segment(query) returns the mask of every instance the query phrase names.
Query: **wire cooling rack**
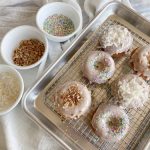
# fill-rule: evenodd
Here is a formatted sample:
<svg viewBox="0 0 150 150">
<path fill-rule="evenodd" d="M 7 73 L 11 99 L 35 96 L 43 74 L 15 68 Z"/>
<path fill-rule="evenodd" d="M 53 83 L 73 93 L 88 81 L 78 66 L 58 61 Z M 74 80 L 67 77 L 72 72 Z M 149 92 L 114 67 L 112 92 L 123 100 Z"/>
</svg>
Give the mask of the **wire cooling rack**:
<svg viewBox="0 0 150 150">
<path fill-rule="evenodd" d="M 150 100 L 146 103 L 145 103 L 143 107 L 138 109 L 124 109 L 128 115 L 130 119 L 130 125 L 129 130 L 125 137 L 121 141 L 112 143 L 105 141 L 96 135 L 93 130 L 91 124 L 91 120 L 94 113 L 99 104 L 104 103 L 115 103 L 115 98 L 111 94 L 111 87 L 115 81 L 119 78 L 132 71 L 132 70 L 129 66 L 129 59 L 130 55 L 124 56 L 120 58 L 115 58 L 116 67 L 116 71 L 114 76 L 106 83 L 101 85 L 95 84 L 90 84 L 88 80 L 83 77 L 82 74 L 81 69 L 83 61 L 86 57 L 87 53 L 93 50 L 97 50 L 99 46 L 99 36 L 101 32 L 104 28 L 108 28 L 111 24 L 120 24 L 128 28 L 132 34 L 134 39 L 133 46 L 130 51 L 130 52 L 134 49 L 141 46 L 149 44 L 149 43 L 146 39 L 142 33 L 122 19 L 115 16 L 111 16 L 104 22 L 102 26 L 98 27 L 94 33 L 88 39 L 82 46 L 78 51 L 70 60 L 59 72 L 49 84 L 49 88 L 45 93 L 44 102 L 47 107 L 56 113 L 54 106 L 51 99 L 57 87 L 64 83 L 68 81 L 73 81 L 73 80 L 81 82 L 87 86 L 90 91 L 91 89 L 92 95 L 92 106 L 90 112 L 86 116 L 82 117 L 77 120 L 65 119 L 63 117 L 63 122 L 67 123 L 73 130 L 83 137 L 89 142 L 93 144 L 97 149 L 104 150 L 122 150 L 131 149 L 135 146 L 137 142 L 141 137 L 143 133 L 148 126 L 150 122 Z M 62 119 L 62 118 L 58 113 L 57 115 Z"/>
</svg>

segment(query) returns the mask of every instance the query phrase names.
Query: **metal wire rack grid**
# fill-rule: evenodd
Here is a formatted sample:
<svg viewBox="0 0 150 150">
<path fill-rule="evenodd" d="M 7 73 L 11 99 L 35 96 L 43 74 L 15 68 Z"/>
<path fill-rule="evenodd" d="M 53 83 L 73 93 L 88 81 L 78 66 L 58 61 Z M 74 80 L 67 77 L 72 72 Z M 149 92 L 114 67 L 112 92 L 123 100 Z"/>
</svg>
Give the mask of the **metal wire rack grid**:
<svg viewBox="0 0 150 150">
<path fill-rule="evenodd" d="M 77 120 L 73 120 L 63 119 L 63 122 L 65 122 L 73 128 L 75 132 L 77 132 L 91 143 L 98 149 L 105 150 L 119 150 L 132 149 L 135 145 L 138 139 L 140 139 L 145 128 L 148 126 L 150 118 L 150 101 L 145 104 L 142 108 L 138 109 L 124 109 L 128 115 L 130 119 L 130 127 L 129 131 L 123 139 L 117 143 L 112 143 L 105 141 L 96 135 L 93 130 L 90 124 L 93 114 L 100 103 L 114 103 L 115 98 L 111 94 L 111 87 L 116 80 L 120 77 L 132 71 L 128 64 L 129 60 L 129 56 L 124 56 L 121 58 L 116 58 L 115 60 L 116 66 L 116 70 L 115 74 L 106 84 L 100 85 L 94 84 L 90 84 L 87 79 L 85 79 L 82 75 L 81 69 L 82 63 L 88 52 L 97 49 L 99 45 L 98 38 L 102 30 L 113 24 L 120 24 L 127 27 L 131 32 L 134 39 L 133 46 L 130 52 L 134 49 L 143 45 L 149 44 L 149 42 L 147 41 L 137 33 L 134 30 L 134 28 L 130 29 L 127 24 L 122 24 L 117 17 L 109 17 L 103 24 L 103 25 L 98 28 L 93 34 L 82 46 L 78 51 L 70 60 L 59 72 L 51 82 L 50 82 L 48 90 L 45 93 L 45 100 L 44 102 L 47 107 L 57 113 L 51 100 L 52 96 L 59 85 L 60 85 L 68 81 L 73 81 L 73 80 L 81 82 L 86 85 L 88 89 L 92 91 L 92 106 L 90 112 L 86 116 L 82 117 Z M 58 114 L 61 120 L 62 117 Z"/>
</svg>

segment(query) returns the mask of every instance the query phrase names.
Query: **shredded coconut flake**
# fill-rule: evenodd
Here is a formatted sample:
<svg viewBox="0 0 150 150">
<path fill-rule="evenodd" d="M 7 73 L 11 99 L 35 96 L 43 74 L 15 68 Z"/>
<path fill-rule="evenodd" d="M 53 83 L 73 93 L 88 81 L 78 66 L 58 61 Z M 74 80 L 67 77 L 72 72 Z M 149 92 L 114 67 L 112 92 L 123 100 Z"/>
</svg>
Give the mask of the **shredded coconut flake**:
<svg viewBox="0 0 150 150">
<path fill-rule="evenodd" d="M 122 47 L 127 46 L 123 44 L 127 44 L 121 41 L 123 41 L 127 38 L 131 37 L 130 36 L 130 33 L 127 28 L 124 27 L 119 25 L 113 25 L 111 26 L 106 30 L 104 30 L 101 38 L 103 45 L 104 49 L 105 48 L 108 46 L 113 46 L 113 45 L 117 47 Z"/>
<path fill-rule="evenodd" d="M 20 85 L 19 87 L 19 82 L 16 76 L 13 74 L 9 72 L 1 72 L 0 75 L 0 110 L 2 110 L 13 104 L 13 103 L 17 98 L 19 95 Z"/>
<path fill-rule="evenodd" d="M 125 79 L 118 82 L 119 89 L 118 91 L 118 95 L 123 101 L 124 103 L 125 101 L 125 105 L 130 105 L 134 107 L 139 107 L 143 105 L 143 103 L 144 103 L 148 100 L 149 94 L 149 87 L 147 83 L 140 77 L 132 75 L 133 76 L 127 76 L 129 77 Z"/>
</svg>

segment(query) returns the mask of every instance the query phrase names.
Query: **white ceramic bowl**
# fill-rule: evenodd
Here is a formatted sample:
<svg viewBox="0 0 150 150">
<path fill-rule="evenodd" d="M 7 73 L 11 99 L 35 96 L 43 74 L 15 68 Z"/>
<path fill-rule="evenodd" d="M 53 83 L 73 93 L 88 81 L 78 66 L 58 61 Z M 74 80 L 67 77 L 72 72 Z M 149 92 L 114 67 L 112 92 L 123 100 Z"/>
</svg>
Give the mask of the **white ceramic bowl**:
<svg viewBox="0 0 150 150">
<path fill-rule="evenodd" d="M 73 36 L 75 35 L 81 30 L 82 26 L 82 17 L 80 13 L 72 6 L 69 4 L 62 2 L 55 2 L 47 4 L 40 8 L 38 12 L 37 11 L 36 20 L 37 25 L 42 32 L 51 40 L 57 42 L 63 42 L 69 39 Z M 44 21 L 48 18 L 47 17 L 54 15 L 55 14 L 61 14 L 68 17 L 69 18 L 73 21 L 75 27 L 75 31 L 72 33 L 66 36 L 55 36 L 51 34 L 49 34 L 45 31 L 43 29 L 43 25 Z"/>
<path fill-rule="evenodd" d="M 2 40 L 1 45 L 1 55 L 3 59 L 7 64 L 12 66 L 17 69 L 22 69 L 20 70 L 28 69 L 32 68 L 38 65 L 42 62 L 43 59 L 45 59 L 45 55 L 47 55 L 48 51 L 48 41 L 45 36 L 44 36 L 40 30 L 35 27 L 26 25 L 22 25 L 24 26 L 19 26 L 11 30 L 7 33 L 6 34 Z M 32 38 L 37 39 L 42 42 L 44 43 L 45 47 L 45 51 L 43 55 L 40 60 L 39 60 L 35 63 L 31 65 L 27 66 L 19 66 L 14 63 L 12 58 L 14 50 L 18 47 L 20 42 L 23 40 L 27 40 L 32 39 Z"/>
<path fill-rule="evenodd" d="M 4 115 L 9 112 L 17 106 L 17 105 L 20 101 L 22 97 L 24 90 L 24 83 L 22 78 L 20 74 L 17 70 L 10 66 L 6 65 L 0 65 L 0 73 L 3 72 L 9 72 L 16 76 L 18 80 L 20 85 L 20 89 L 19 96 L 18 95 L 17 99 L 14 100 L 13 104 L 7 106 L 1 110 L 0 111 L 0 116 L 3 115 Z"/>
</svg>

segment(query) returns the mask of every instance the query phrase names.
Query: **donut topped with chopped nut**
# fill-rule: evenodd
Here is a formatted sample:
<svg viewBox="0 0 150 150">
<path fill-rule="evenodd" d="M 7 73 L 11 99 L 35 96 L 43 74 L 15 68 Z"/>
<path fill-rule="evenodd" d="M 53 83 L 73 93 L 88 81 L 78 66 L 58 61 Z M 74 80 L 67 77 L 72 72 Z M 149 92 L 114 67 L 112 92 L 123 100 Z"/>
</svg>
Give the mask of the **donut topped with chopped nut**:
<svg viewBox="0 0 150 150">
<path fill-rule="evenodd" d="M 91 106 L 91 93 L 87 88 L 86 86 L 80 83 L 75 81 L 71 81 L 66 83 L 57 89 L 54 95 L 53 102 L 54 100 L 54 104 L 56 107 L 56 109 L 60 115 L 61 114 L 63 117 L 67 118 L 71 118 L 75 119 L 78 118 L 83 115 L 88 111 L 90 106 Z"/>
</svg>

